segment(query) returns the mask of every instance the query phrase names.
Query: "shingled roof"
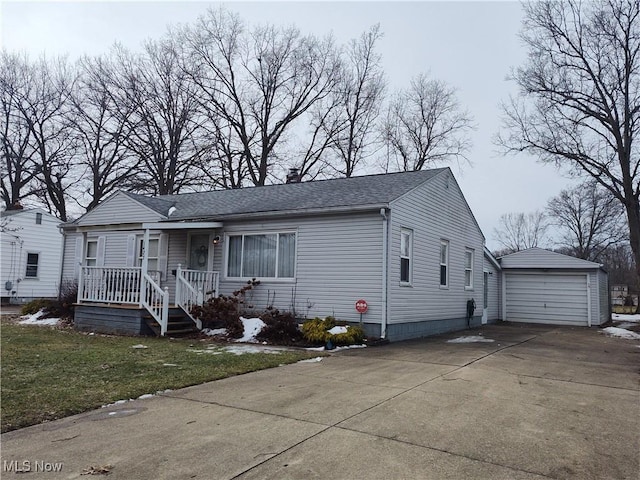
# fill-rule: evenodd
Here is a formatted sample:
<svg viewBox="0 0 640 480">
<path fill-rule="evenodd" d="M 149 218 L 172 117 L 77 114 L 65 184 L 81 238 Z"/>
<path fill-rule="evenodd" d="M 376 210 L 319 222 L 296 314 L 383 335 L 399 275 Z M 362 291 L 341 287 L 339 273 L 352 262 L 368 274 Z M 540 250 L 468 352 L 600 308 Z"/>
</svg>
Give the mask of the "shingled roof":
<svg viewBox="0 0 640 480">
<path fill-rule="evenodd" d="M 296 183 L 283 184 L 228 190 L 223 190 L 152 197 L 137 194 L 125 193 L 130 197 L 173 221 L 204 219 L 214 220 L 251 214 L 282 212 L 299 212 L 346 207 L 370 207 L 386 205 L 449 168 L 440 168 L 421 171 L 384 174 Z M 176 208 L 169 216 L 171 207 Z"/>
</svg>

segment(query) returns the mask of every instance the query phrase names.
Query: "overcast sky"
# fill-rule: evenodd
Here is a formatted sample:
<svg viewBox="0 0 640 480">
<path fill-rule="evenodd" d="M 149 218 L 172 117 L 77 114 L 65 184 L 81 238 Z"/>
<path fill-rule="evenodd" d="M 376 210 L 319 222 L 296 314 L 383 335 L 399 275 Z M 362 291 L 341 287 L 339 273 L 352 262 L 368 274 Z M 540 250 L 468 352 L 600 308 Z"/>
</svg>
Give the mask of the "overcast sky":
<svg viewBox="0 0 640 480">
<path fill-rule="evenodd" d="M 525 52 L 517 37 L 521 21 L 521 8 L 518 2 L 453 2 L 247 2 L 233 1 L 224 4 L 251 24 L 263 22 L 298 26 L 303 32 L 324 34 L 332 32 L 338 41 L 343 42 L 355 37 L 376 23 L 380 23 L 384 36 L 379 45 L 390 89 L 406 87 L 413 75 L 428 71 L 433 78 L 444 80 L 457 89 L 459 100 L 472 114 L 478 127 L 472 136 L 473 146 L 469 154 L 472 166 L 451 167 L 486 237 L 489 249 L 499 248 L 492 235 L 501 214 L 511 212 L 527 212 L 543 208 L 548 199 L 574 183 L 552 167 L 537 163 L 534 158 L 525 155 L 502 157 L 491 141 L 500 128 L 500 102 L 516 91 L 515 85 L 505 79 L 510 69 L 524 62 Z M 138 48 L 144 39 L 161 37 L 169 24 L 190 23 L 210 7 L 221 3 L 198 2 L 16 2 L 0 0 L 0 26 L 2 46 L 10 51 L 25 51 L 33 56 L 67 54 L 73 59 L 84 53 L 97 54 L 106 52 L 115 41 L 133 49 Z"/>
</svg>

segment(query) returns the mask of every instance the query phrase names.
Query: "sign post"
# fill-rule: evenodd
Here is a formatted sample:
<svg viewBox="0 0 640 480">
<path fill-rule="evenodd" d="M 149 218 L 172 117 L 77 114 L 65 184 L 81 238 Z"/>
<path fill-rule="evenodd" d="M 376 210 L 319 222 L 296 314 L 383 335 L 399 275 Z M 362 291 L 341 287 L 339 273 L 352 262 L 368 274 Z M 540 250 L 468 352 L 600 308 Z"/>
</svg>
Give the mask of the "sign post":
<svg viewBox="0 0 640 480">
<path fill-rule="evenodd" d="M 367 312 L 368 308 L 368 305 L 365 299 L 360 299 L 356 301 L 355 306 L 356 311 L 360 314 L 360 325 L 362 325 L 362 315 Z"/>
</svg>

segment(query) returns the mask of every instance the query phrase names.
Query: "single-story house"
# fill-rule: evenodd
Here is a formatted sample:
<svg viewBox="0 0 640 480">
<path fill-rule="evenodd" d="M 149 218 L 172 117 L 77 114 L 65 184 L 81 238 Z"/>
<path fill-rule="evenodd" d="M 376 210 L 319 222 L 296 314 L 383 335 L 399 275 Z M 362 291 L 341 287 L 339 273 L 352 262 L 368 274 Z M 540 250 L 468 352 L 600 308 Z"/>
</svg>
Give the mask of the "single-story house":
<svg viewBox="0 0 640 480">
<path fill-rule="evenodd" d="M 58 298 L 63 237 L 59 229 L 60 220 L 44 210 L 39 208 L 19 209 L 0 211 L 0 248 L 1 254 L 0 275 L 3 285 L 1 296 L 3 303 L 24 303 L 37 298 Z"/>
<path fill-rule="evenodd" d="M 485 278 L 491 278 L 493 266 L 485 267 L 485 239 L 449 167 L 431 170 L 283 184 L 239 189 L 152 197 L 119 191 L 73 223 L 64 224 L 65 240 L 62 278 L 78 280 L 79 294 L 75 320 L 78 328 L 129 333 L 145 333 L 145 316 L 153 315 L 163 334 L 167 332 L 170 307 L 181 308 L 187 315 L 192 305 L 204 301 L 209 295 L 230 294 L 254 277 L 262 283 L 252 292 L 251 303 L 258 311 L 270 305 L 306 318 L 331 315 L 343 321 L 362 322 L 368 335 L 396 340 L 431 335 L 498 319 L 498 296 L 485 293 Z M 355 307 L 357 300 L 365 300 L 369 309 L 361 316 Z M 468 304 L 473 301 L 476 309 L 469 311 Z"/>
<path fill-rule="evenodd" d="M 550 324 L 584 326 L 601 325 L 610 320 L 611 309 L 607 274 L 600 264 L 553 252 L 539 248 L 532 248 L 501 257 L 499 261 L 502 272 L 502 317 L 504 321 Z"/>
<path fill-rule="evenodd" d="M 501 320 L 597 325 L 605 321 L 606 274 L 599 265 L 538 249 L 521 252 L 496 260 L 486 248 L 484 237 L 449 167 L 431 170 L 356 177 L 154 197 L 119 191 L 74 222 L 62 225 L 65 234 L 62 280 L 77 280 L 79 291 L 74 323 L 80 329 L 139 334 L 154 332 L 164 335 L 187 324 L 201 328 L 201 323 L 190 315 L 191 308 L 213 296 L 232 293 L 255 277 L 261 284 L 250 292 L 248 303 L 258 312 L 270 305 L 303 318 L 333 316 L 344 321 L 363 324 L 368 335 L 396 341 L 446 332 Z M 366 313 L 357 310 L 366 303 Z"/>
</svg>

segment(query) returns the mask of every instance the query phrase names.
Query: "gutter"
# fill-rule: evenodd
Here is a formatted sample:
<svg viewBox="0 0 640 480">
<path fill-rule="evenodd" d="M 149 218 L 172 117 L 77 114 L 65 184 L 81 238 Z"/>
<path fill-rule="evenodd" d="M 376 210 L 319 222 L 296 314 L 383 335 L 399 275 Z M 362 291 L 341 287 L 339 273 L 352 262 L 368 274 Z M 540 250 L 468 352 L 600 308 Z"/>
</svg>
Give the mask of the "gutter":
<svg viewBox="0 0 640 480">
<path fill-rule="evenodd" d="M 388 220 L 386 208 L 380 208 L 380 214 L 382 217 L 382 238 L 383 242 L 382 251 L 382 301 L 381 324 L 381 339 L 386 339 L 387 330 L 388 290 L 388 280 L 387 278 L 388 272 Z"/>
</svg>

